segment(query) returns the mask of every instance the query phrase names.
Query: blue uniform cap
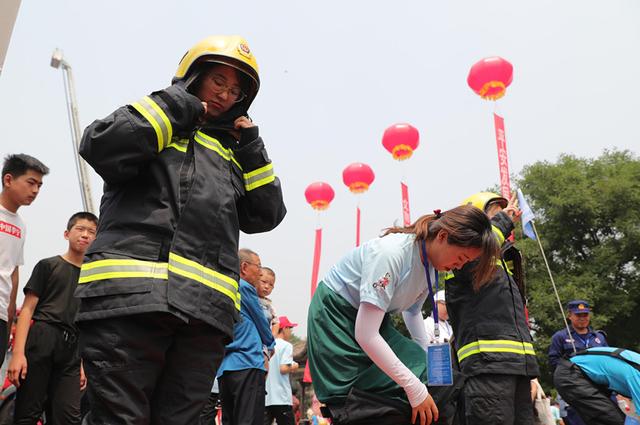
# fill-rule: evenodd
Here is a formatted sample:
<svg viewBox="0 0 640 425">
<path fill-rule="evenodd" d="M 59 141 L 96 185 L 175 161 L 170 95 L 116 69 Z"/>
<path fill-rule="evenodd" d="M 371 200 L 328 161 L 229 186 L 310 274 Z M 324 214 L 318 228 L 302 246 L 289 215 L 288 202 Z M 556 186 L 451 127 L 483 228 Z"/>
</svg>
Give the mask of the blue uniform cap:
<svg viewBox="0 0 640 425">
<path fill-rule="evenodd" d="M 582 313 L 589 313 L 591 310 L 590 306 L 588 302 L 584 300 L 572 300 L 567 304 L 567 308 L 570 312 L 575 314 Z"/>
</svg>

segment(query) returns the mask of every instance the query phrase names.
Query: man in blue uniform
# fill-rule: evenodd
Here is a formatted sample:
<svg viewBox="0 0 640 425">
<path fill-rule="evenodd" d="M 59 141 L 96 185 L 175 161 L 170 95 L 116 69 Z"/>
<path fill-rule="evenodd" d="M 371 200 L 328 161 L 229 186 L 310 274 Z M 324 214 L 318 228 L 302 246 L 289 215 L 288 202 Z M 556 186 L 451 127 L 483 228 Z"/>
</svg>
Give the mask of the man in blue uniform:
<svg viewBox="0 0 640 425">
<path fill-rule="evenodd" d="M 566 305 L 569 312 L 568 318 L 571 323 L 571 339 L 566 329 L 562 329 L 558 331 L 553 335 L 551 344 L 548 354 L 551 367 L 555 369 L 560 358 L 565 357 L 565 358 L 574 353 L 573 347 L 571 343 L 572 338 L 576 351 L 584 350 L 593 347 L 604 347 L 608 346 L 605 335 L 602 331 L 594 330 L 590 327 L 591 308 L 588 302 L 584 300 L 573 300 Z"/>
<path fill-rule="evenodd" d="M 593 330 L 590 326 L 591 310 L 589 303 L 584 300 L 572 300 L 566 305 L 569 312 L 568 318 L 571 323 L 570 327 L 571 333 L 570 337 L 566 329 L 562 329 L 558 331 L 553 335 L 551 345 L 548 352 L 549 360 L 552 371 L 554 370 L 562 358 L 567 358 L 574 354 L 574 344 L 576 352 L 593 347 L 604 347 L 608 346 L 605 335 L 602 331 Z M 576 410 L 569 406 L 567 406 L 567 425 L 583 425 L 584 423 L 577 414 Z"/>
<path fill-rule="evenodd" d="M 563 398 L 569 402 L 578 412 L 586 424 L 621 425 L 625 423 L 625 415 L 610 397 L 612 391 L 630 398 L 636 403 L 640 400 L 640 354 L 633 351 L 611 347 L 596 347 L 579 353 L 568 360 L 560 359 L 554 372 L 554 385 Z"/>
</svg>

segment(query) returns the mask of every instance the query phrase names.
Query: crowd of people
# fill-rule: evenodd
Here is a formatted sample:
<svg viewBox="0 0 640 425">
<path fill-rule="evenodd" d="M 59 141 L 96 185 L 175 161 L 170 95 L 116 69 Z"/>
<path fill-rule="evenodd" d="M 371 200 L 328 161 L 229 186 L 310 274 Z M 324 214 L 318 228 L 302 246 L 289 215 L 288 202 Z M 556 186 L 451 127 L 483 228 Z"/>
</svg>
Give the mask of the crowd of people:
<svg viewBox="0 0 640 425">
<path fill-rule="evenodd" d="M 239 246 L 239 232 L 256 233 L 272 231 L 286 215 L 280 183 L 256 126 L 247 113 L 261 86 L 257 62 L 245 40 L 237 36 L 211 36 L 194 45 L 182 58 L 170 86 L 120 108 L 86 127 L 79 152 L 105 182 L 99 218 L 87 211 L 71 215 L 63 234 L 68 243 L 66 253 L 39 260 L 26 283 L 6 376 L 16 390 L 12 423 L 19 424 L 176 424 L 297 424 L 290 376 L 298 370 L 291 341 L 294 324 L 269 298 L 276 284 L 276 271 L 263 265 L 257 252 Z M 548 355 L 555 387 L 567 407 L 562 411 L 544 397 L 536 378 L 540 375 L 528 320 L 522 258 L 510 236 L 520 215 L 516 202 L 489 192 L 479 192 L 447 211 L 422 216 L 409 226 L 391 226 L 380 236 L 357 247 L 332 267 L 318 284 L 307 317 L 307 361 L 319 407 L 311 419 L 318 423 L 365 424 L 623 424 L 627 418 L 619 403 L 640 398 L 640 354 L 608 345 L 605 334 L 590 327 L 591 307 L 585 299 L 568 302 L 570 327 L 554 334 Z M 27 229 L 17 210 L 35 201 L 49 168 L 33 156 L 13 153 L 4 159 L 0 203 L 0 361 L 3 357 L 13 321 Z M 395 329 L 390 314 L 401 314 L 410 337 Z M 425 320 L 421 310 L 426 301 L 434 308 Z"/>
</svg>

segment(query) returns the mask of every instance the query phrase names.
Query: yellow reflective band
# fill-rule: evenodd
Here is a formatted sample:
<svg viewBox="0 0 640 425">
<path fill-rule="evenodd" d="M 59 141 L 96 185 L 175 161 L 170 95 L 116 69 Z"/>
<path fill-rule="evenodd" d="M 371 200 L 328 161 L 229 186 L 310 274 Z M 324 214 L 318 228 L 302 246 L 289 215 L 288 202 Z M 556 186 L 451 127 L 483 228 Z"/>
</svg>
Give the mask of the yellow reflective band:
<svg viewBox="0 0 640 425">
<path fill-rule="evenodd" d="M 242 168 L 235 158 L 232 150 L 224 148 L 218 140 L 199 131 L 198 131 L 194 138 L 198 143 L 207 148 L 214 151 L 227 161 L 231 161 L 238 166 L 239 169 L 242 170 Z"/>
<path fill-rule="evenodd" d="M 187 149 L 189 141 L 188 139 L 183 139 L 177 140 L 177 139 L 173 141 L 166 147 L 169 148 L 173 148 L 183 153 L 187 151 Z"/>
<path fill-rule="evenodd" d="M 78 284 L 82 284 L 101 280 L 127 278 L 141 278 L 168 279 L 167 263 L 159 263 L 147 261 L 128 259 L 105 259 L 83 264 L 81 270 Z"/>
<path fill-rule="evenodd" d="M 511 269 L 513 266 L 512 262 L 510 261 L 508 262 L 507 263 L 507 267 L 506 271 L 509 275 L 513 275 L 513 273 L 511 270 Z M 504 269 L 502 262 L 499 258 L 497 261 L 496 259 L 496 266 L 501 268 Z"/>
<path fill-rule="evenodd" d="M 218 291 L 226 295 L 231 299 L 238 310 L 240 309 L 240 299 L 237 282 L 231 278 L 191 260 L 185 258 L 174 253 L 169 253 L 169 271 L 198 282 Z"/>
<path fill-rule="evenodd" d="M 168 118 L 162 109 L 150 97 L 146 96 L 139 102 L 135 102 L 131 104 L 151 125 L 156 133 L 158 146 L 158 152 L 162 151 L 172 138 L 172 126 Z"/>
<path fill-rule="evenodd" d="M 532 343 L 504 340 L 479 340 L 468 344 L 459 349 L 457 353 L 459 362 L 472 355 L 484 352 L 496 352 L 509 353 L 523 355 L 536 355 Z"/>
<path fill-rule="evenodd" d="M 246 191 L 249 191 L 270 183 L 275 180 L 275 175 L 273 169 L 273 164 L 271 163 L 265 166 L 252 171 L 248 173 L 244 174 L 245 183 L 245 187 Z"/>
<path fill-rule="evenodd" d="M 497 237 L 500 245 L 501 245 L 504 243 L 505 239 L 505 237 L 502 232 L 497 226 L 493 225 L 492 224 L 492 229 L 494 233 Z"/>
<path fill-rule="evenodd" d="M 448 272 L 445 272 L 444 277 L 445 281 L 451 279 L 455 277 L 454 273 L 450 271 L 446 271 Z"/>
</svg>

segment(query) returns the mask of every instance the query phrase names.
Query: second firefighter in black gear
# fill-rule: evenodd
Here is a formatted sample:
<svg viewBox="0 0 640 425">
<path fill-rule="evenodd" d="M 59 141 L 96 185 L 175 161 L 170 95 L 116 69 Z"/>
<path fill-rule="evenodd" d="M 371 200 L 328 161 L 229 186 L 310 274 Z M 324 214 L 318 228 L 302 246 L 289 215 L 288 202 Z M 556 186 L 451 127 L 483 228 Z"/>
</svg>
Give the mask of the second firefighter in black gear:
<svg viewBox="0 0 640 425">
<path fill-rule="evenodd" d="M 458 408 L 458 419 L 468 425 L 497 424 L 512 424 L 522 425 L 533 424 L 532 407 L 530 393 L 530 380 L 538 376 L 539 372 L 525 313 L 524 292 L 520 254 L 511 242 L 505 239 L 513 230 L 512 214 L 516 218 L 515 208 L 504 198 L 492 193 L 484 192 L 473 195 L 463 204 L 471 204 L 485 211 L 491 219 L 496 235 L 503 243 L 500 259 L 493 279 L 481 287 L 475 287 L 470 271 L 471 264 L 447 274 L 445 282 L 447 306 L 454 337 L 454 348 L 461 372 L 466 378 Z"/>
<path fill-rule="evenodd" d="M 245 40 L 238 36 L 212 36 L 196 44 L 183 56 L 171 86 L 120 108 L 107 117 L 91 124 L 84 133 L 79 152 L 105 181 L 97 237 L 84 261 L 76 294 L 80 301 L 79 321 L 83 362 L 89 380 L 92 409 L 87 424 L 176 424 L 195 423 L 207 397 L 226 345 L 231 340 L 240 309 L 238 245 L 239 229 L 246 233 L 266 232 L 278 226 L 285 214 L 281 188 L 257 128 L 246 114 L 259 89 L 258 65 Z"/>
</svg>

